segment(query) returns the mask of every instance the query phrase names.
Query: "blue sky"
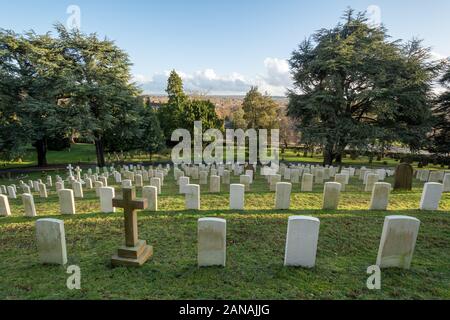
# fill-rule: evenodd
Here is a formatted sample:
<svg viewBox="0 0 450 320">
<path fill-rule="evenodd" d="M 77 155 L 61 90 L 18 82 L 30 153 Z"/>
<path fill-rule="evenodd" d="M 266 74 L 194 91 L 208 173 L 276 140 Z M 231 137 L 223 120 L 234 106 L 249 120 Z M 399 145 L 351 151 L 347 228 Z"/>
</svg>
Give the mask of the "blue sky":
<svg viewBox="0 0 450 320">
<path fill-rule="evenodd" d="M 296 0 L 132 0 L 127 1 L 113 0 L 21 0 L 9 1 L 1 0 L 0 27 L 18 32 L 33 29 L 38 32 L 46 32 L 52 29 L 52 25 L 58 21 L 65 23 L 69 17 L 67 11 L 68 5 L 78 5 L 81 11 L 81 30 L 88 33 L 95 32 L 111 39 L 128 52 L 134 65 L 132 71 L 144 90 L 150 93 L 159 93 L 163 91 L 168 70 L 175 69 L 182 73 L 187 91 L 215 94 L 242 94 L 251 85 L 259 85 L 262 90 L 277 95 L 283 94 L 290 83 L 286 60 L 299 43 L 318 29 L 332 27 L 337 23 L 344 10 L 349 6 L 361 12 L 374 5 L 379 8 L 381 21 L 388 29 L 393 38 L 408 39 L 415 37 L 422 38 L 438 57 L 450 56 L 449 26 L 450 0 L 421 1 L 415 0 L 378 1 L 350 0 L 341 1 L 325 0 L 304 1 Z"/>
</svg>

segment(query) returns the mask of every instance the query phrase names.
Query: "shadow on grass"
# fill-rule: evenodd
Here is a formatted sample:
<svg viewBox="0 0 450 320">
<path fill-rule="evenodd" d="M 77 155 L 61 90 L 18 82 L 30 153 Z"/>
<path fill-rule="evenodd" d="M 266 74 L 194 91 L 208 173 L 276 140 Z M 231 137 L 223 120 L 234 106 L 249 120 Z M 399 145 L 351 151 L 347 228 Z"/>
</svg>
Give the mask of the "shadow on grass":
<svg viewBox="0 0 450 320">
<path fill-rule="evenodd" d="M 450 215 L 443 211 L 422 211 L 415 209 L 379 211 L 361 210 L 323 210 L 319 209 L 291 210 L 262 209 L 246 210 L 239 210 L 219 209 L 217 210 L 185 210 L 163 211 L 154 212 L 148 211 L 140 211 L 138 215 L 141 217 L 163 217 L 196 218 L 209 216 L 214 217 L 223 217 L 230 216 L 242 218 L 248 217 L 254 219 L 255 217 L 262 218 L 266 215 L 269 219 L 277 216 L 282 217 L 298 215 L 303 215 L 323 217 L 361 218 L 374 217 L 382 217 L 392 215 L 412 215 L 429 218 L 433 217 L 446 218 L 450 219 Z M 123 211 L 120 209 L 114 213 L 106 213 L 98 212 L 69 215 L 41 215 L 37 217 L 16 217 L 0 217 L 0 225 L 20 223 L 35 222 L 36 220 L 48 218 L 59 219 L 66 221 L 74 221 L 103 218 L 123 218 Z"/>
</svg>

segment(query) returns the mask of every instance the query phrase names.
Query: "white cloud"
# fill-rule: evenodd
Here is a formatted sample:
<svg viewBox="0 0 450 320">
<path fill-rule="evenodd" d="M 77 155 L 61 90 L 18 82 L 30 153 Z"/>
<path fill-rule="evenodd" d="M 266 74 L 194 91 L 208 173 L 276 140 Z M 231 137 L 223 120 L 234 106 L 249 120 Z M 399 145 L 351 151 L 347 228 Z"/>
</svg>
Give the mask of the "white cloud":
<svg viewBox="0 0 450 320">
<path fill-rule="evenodd" d="M 450 57 L 444 55 L 440 53 L 433 51 L 430 52 L 431 60 L 439 60 L 450 59 Z"/>
<path fill-rule="evenodd" d="M 272 95 L 282 96 L 286 93 L 286 89 L 291 85 L 291 81 L 289 71 L 289 66 L 286 60 L 275 58 L 267 58 L 264 60 L 265 74 L 256 76 L 252 78 L 248 77 L 236 72 L 226 75 L 218 75 L 215 70 L 210 68 L 202 70 L 190 74 L 176 70 L 183 80 L 185 91 L 193 93 L 198 92 L 219 95 L 243 95 L 249 90 L 251 86 L 258 86 L 261 92 L 266 92 Z M 168 70 L 160 73 L 156 73 L 149 77 L 139 74 L 134 76 L 134 80 L 141 86 L 145 93 L 152 94 L 164 94 L 167 83 L 167 79 L 170 73 Z"/>
<path fill-rule="evenodd" d="M 267 73 L 267 77 L 264 77 L 268 84 L 275 86 L 286 86 L 286 87 L 291 85 L 291 81 L 289 65 L 287 60 L 275 58 L 265 58 L 264 63 Z"/>
</svg>

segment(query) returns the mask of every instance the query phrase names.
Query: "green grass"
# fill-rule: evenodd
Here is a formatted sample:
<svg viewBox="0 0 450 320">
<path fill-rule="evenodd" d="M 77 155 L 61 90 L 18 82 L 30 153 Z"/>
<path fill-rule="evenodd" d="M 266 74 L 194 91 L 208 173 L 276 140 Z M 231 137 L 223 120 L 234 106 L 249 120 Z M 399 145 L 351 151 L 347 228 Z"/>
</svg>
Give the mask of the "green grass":
<svg viewBox="0 0 450 320">
<path fill-rule="evenodd" d="M 96 159 L 95 148 L 93 144 L 73 144 L 69 150 L 59 151 L 49 151 L 47 155 L 48 164 L 96 164 Z M 388 166 L 395 167 L 399 162 L 390 158 L 384 158 L 379 161 L 374 160 L 370 164 L 368 157 L 361 156 L 356 159 L 352 159 L 349 157 L 343 159 L 343 165 L 378 167 L 383 167 Z M 302 152 L 298 152 L 292 149 L 287 149 L 280 157 L 287 162 L 296 162 L 319 163 L 323 163 L 323 156 L 320 154 L 315 154 L 311 157 L 304 157 Z M 20 161 L 4 162 L 0 161 L 0 169 L 14 168 L 18 168 L 37 165 L 37 160 L 35 150 L 31 147 Z M 140 155 L 134 155 L 125 159 L 129 163 L 135 162 L 136 163 L 149 162 L 149 157 L 145 154 Z M 170 161 L 170 151 L 166 150 L 163 154 L 153 155 L 152 161 Z M 439 166 L 430 164 L 426 168 L 433 169 L 443 169 Z M 415 163 L 413 167 L 417 167 L 417 163 Z"/>
<path fill-rule="evenodd" d="M 92 144 L 73 144 L 70 149 L 59 151 L 48 151 L 47 156 L 47 160 L 49 165 L 66 164 L 70 163 L 75 164 L 96 164 L 96 159 L 95 146 Z M 19 161 L 4 162 L 0 161 L 0 168 L 17 168 L 37 165 L 37 160 L 35 150 L 31 148 L 27 150 L 27 151 L 24 157 Z M 134 156 L 126 159 L 129 162 L 138 162 L 149 161 L 149 157 L 144 154 L 140 156 Z M 152 157 L 152 161 L 169 160 L 168 155 L 156 155 Z"/>
<path fill-rule="evenodd" d="M 139 212 L 139 236 L 154 246 L 154 257 L 141 268 L 111 268 L 110 257 L 123 241 L 123 213 L 107 214 L 99 213 L 99 202 L 92 191 L 85 192 L 85 199 L 76 201 L 77 216 L 59 216 L 56 196 L 53 187 L 49 199 L 43 200 L 34 194 L 39 218 L 52 217 L 65 220 L 65 226 L 69 264 L 80 265 L 82 290 L 69 291 L 66 287 L 66 269 L 59 266 L 46 266 L 39 264 L 34 236 L 34 224 L 37 218 L 24 218 L 20 199 L 11 201 L 13 216 L 0 219 L 0 299 L 450 299 L 450 194 L 444 195 L 438 212 L 422 212 L 417 210 L 422 185 L 416 181 L 412 192 L 393 192 L 388 212 L 367 211 L 370 195 L 364 192 L 360 181 L 354 179 L 342 195 L 340 208 L 336 211 L 320 210 L 323 186 L 317 184 L 311 193 L 300 193 L 300 184 L 294 184 L 291 207 L 288 211 L 273 210 L 275 193 L 270 193 L 263 177 L 257 178 L 250 193 L 246 193 L 246 211 L 228 210 L 228 189 L 223 187 L 222 194 L 209 194 L 206 186 L 202 186 L 201 211 L 184 210 L 184 197 L 179 196 L 171 173 L 166 179 L 159 201 L 159 213 Z M 385 269 L 382 274 L 382 288 L 379 292 L 366 289 L 367 267 L 375 263 L 384 217 L 393 214 L 411 215 L 422 221 L 411 270 Z M 290 215 L 310 215 L 320 218 L 321 224 L 316 267 L 310 270 L 301 268 L 284 268 L 283 262 L 287 220 Z M 196 237 L 197 219 L 206 216 L 227 218 L 227 266 L 223 268 L 198 268 L 196 264 Z M 31 178 L 38 178 L 42 174 L 36 173 Z M 2 180 L 0 184 L 13 183 Z M 239 178 L 233 177 L 233 183 Z"/>
</svg>

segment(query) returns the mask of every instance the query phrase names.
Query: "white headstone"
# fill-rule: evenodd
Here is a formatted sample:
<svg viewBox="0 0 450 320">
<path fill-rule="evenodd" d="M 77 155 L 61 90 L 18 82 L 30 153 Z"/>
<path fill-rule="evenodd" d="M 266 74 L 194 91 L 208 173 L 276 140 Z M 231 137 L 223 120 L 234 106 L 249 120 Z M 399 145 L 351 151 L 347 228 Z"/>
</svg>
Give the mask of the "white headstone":
<svg viewBox="0 0 450 320">
<path fill-rule="evenodd" d="M 41 198 L 47 198 L 48 196 L 47 189 L 45 184 L 41 183 L 39 186 L 39 194 Z"/>
<path fill-rule="evenodd" d="M 335 182 L 340 183 L 341 185 L 341 191 L 345 191 L 346 183 L 348 175 L 344 174 L 340 173 L 342 174 L 336 174 L 335 177 Z"/>
<path fill-rule="evenodd" d="M 429 183 L 425 183 L 421 198 L 420 205 L 420 210 L 438 210 L 443 191 L 443 184 L 431 182 L 427 182 Z"/>
<path fill-rule="evenodd" d="M 77 181 L 74 181 L 72 185 L 73 189 L 74 197 L 77 198 L 84 198 L 84 196 L 81 182 Z"/>
<path fill-rule="evenodd" d="M 189 185 L 186 185 L 185 201 L 185 205 L 187 210 L 200 210 L 200 185 L 191 184 L 187 184 Z"/>
<path fill-rule="evenodd" d="M 389 183 L 382 182 L 378 182 L 374 184 L 374 187 L 372 193 L 370 205 L 370 210 L 387 210 L 388 205 L 389 201 L 389 196 L 391 189 L 391 184 Z"/>
<path fill-rule="evenodd" d="M 276 187 L 277 183 L 281 182 L 281 175 L 279 174 L 269 175 L 269 190 L 272 191 L 276 191 Z"/>
<path fill-rule="evenodd" d="M 155 174 L 155 178 L 159 178 L 160 179 L 160 183 L 162 187 L 164 184 L 164 173 L 160 171 L 157 171 Z M 161 192 L 160 188 L 159 191 L 160 192 Z"/>
<path fill-rule="evenodd" d="M 101 176 L 100 178 L 99 176 L 99 181 L 102 182 L 103 186 L 103 187 L 107 187 L 108 185 L 107 177 L 103 176 Z"/>
<path fill-rule="evenodd" d="M 75 203 L 73 191 L 69 189 L 62 189 L 58 191 L 60 209 L 60 213 L 64 215 L 65 214 L 75 214 Z"/>
<path fill-rule="evenodd" d="M 367 173 L 366 177 L 365 192 L 372 192 L 374 186 L 376 182 L 378 182 L 379 177 L 378 174 Z"/>
<path fill-rule="evenodd" d="M 39 181 L 35 180 L 37 181 L 33 181 L 33 186 L 34 192 L 39 192 Z"/>
<path fill-rule="evenodd" d="M 230 171 L 228 170 L 224 170 L 223 173 L 223 178 L 222 180 L 223 184 L 230 184 Z"/>
<path fill-rule="evenodd" d="M 314 178 L 314 182 L 318 184 L 320 184 L 324 183 L 324 168 L 316 168 Z"/>
<path fill-rule="evenodd" d="M 7 187 L 8 193 L 8 198 L 12 199 L 16 199 L 17 198 L 15 188 L 13 186 L 9 186 Z"/>
<path fill-rule="evenodd" d="M 440 182 L 441 178 L 441 173 L 438 171 L 431 171 L 428 178 L 428 182 L 436 182 L 436 183 Z"/>
<path fill-rule="evenodd" d="M 187 186 L 190 182 L 190 178 L 189 177 L 181 176 L 178 181 L 179 181 L 179 192 L 180 194 L 184 194 L 185 192 L 186 184 Z"/>
<path fill-rule="evenodd" d="M 250 183 L 253 183 L 254 174 L 253 170 L 247 170 L 245 171 L 245 175 L 251 176 L 250 177 Z"/>
<path fill-rule="evenodd" d="M 35 207 L 33 195 L 31 194 L 22 194 L 22 198 L 25 214 L 25 216 L 30 217 L 35 217 L 37 216 Z"/>
<path fill-rule="evenodd" d="M 29 194 L 31 193 L 30 187 L 28 185 L 24 184 L 20 187 L 22 187 L 22 193 Z"/>
<path fill-rule="evenodd" d="M 231 184 L 230 187 L 230 209 L 233 210 L 244 210 L 245 198 L 245 185 L 241 184 Z"/>
<path fill-rule="evenodd" d="M 112 187 L 100 187 L 99 190 L 100 200 L 101 212 L 106 213 L 111 213 L 115 212 L 115 208 L 113 206 L 112 201 L 115 196 L 115 189 Z"/>
<path fill-rule="evenodd" d="M 450 173 L 446 173 L 444 176 L 443 181 L 443 192 L 450 192 Z"/>
<path fill-rule="evenodd" d="M 95 181 L 94 184 L 96 195 L 98 198 L 100 195 L 100 188 L 105 187 L 103 184 L 103 182 L 99 181 Z"/>
<path fill-rule="evenodd" d="M 397 267 L 400 268 L 409 269 L 413 255 L 420 225 L 420 221 L 416 218 L 405 216 L 387 216 L 385 219 L 376 264 L 381 268 Z"/>
<path fill-rule="evenodd" d="M 301 190 L 303 192 L 312 192 L 313 190 L 313 175 L 308 173 L 304 173 L 302 177 L 302 181 Z"/>
<path fill-rule="evenodd" d="M 10 216 L 11 214 L 9 202 L 8 198 L 6 195 L 0 194 L 0 216 Z"/>
<path fill-rule="evenodd" d="M 124 179 L 126 180 L 122 180 L 122 188 L 131 188 L 132 186 L 132 180 L 128 179 Z"/>
<path fill-rule="evenodd" d="M 292 183 L 298 183 L 300 182 L 299 177 L 300 179 L 300 170 L 298 169 L 292 169 L 290 175 L 291 184 Z"/>
<path fill-rule="evenodd" d="M 115 172 L 114 177 L 116 183 L 118 184 L 122 183 L 122 176 L 120 172 Z M 148 174 L 147 175 L 148 177 Z"/>
<path fill-rule="evenodd" d="M 313 217 L 299 216 L 293 216 L 289 218 L 286 241 L 285 257 L 284 266 L 297 266 L 311 268 L 315 266 L 317 246 L 319 235 L 320 223 L 319 219 Z"/>
<path fill-rule="evenodd" d="M 198 220 L 198 267 L 219 266 L 226 266 L 226 220 L 215 218 L 203 218 Z"/>
<path fill-rule="evenodd" d="M 211 175 L 210 180 L 210 190 L 208 190 L 212 193 L 220 193 L 220 186 L 221 188 L 220 180 L 220 176 L 215 175 Z"/>
<path fill-rule="evenodd" d="M 58 181 L 58 183 L 57 181 L 55 185 L 56 191 L 56 192 L 61 191 L 59 190 L 64 189 L 64 182 L 62 181 Z"/>
<path fill-rule="evenodd" d="M 241 175 L 240 178 L 240 184 L 243 184 L 245 187 L 245 191 L 250 191 L 251 181 L 251 176 L 247 175 Z"/>
<path fill-rule="evenodd" d="M 136 187 L 142 187 L 143 185 L 143 176 L 139 174 L 137 174 L 136 173 L 135 178 Z"/>
<path fill-rule="evenodd" d="M 160 177 L 153 177 L 152 179 L 151 177 L 150 184 L 152 186 L 154 186 L 158 188 L 158 194 L 161 194 L 162 190 L 161 189 L 162 184 L 161 179 Z"/>
<path fill-rule="evenodd" d="M 56 264 L 65 265 L 67 261 L 66 241 L 65 237 L 64 222 L 60 220 L 52 219 L 40 219 L 36 221 L 36 231 L 37 245 L 39 254 L 40 262 L 46 264 Z"/>
<path fill-rule="evenodd" d="M 336 182 L 326 182 L 324 187 L 323 202 L 323 209 L 326 210 L 337 210 L 338 208 L 340 196 L 341 184 Z"/>
<path fill-rule="evenodd" d="M 87 178 L 83 181 L 85 181 L 86 188 L 89 190 L 93 189 L 93 185 L 92 180 L 91 178 Z"/>
<path fill-rule="evenodd" d="M 199 184 L 202 185 L 206 185 L 207 183 L 208 172 L 204 171 L 200 171 L 199 174 Z"/>
<path fill-rule="evenodd" d="M 282 210 L 288 210 L 290 207 L 290 199 L 292 188 L 292 184 L 290 183 L 284 182 L 280 182 L 276 184 L 276 196 L 275 209 Z"/>
<path fill-rule="evenodd" d="M 143 186 L 142 197 L 148 200 L 148 206 L 147 210 L 155 212 L 158 211 L 158 190 L 156 186 L 145 186 L 144 188 Z"/>
</svg>

